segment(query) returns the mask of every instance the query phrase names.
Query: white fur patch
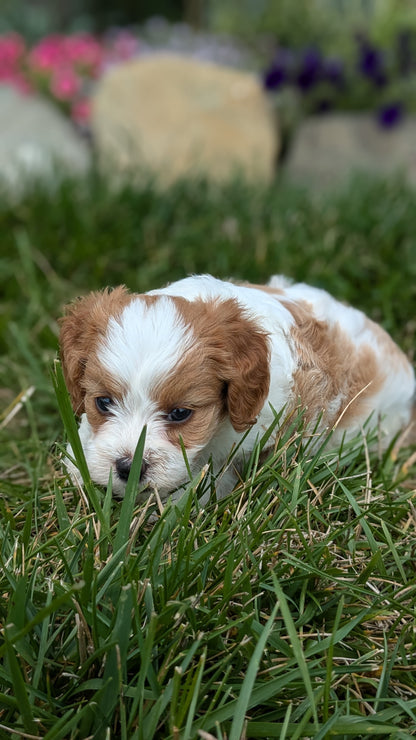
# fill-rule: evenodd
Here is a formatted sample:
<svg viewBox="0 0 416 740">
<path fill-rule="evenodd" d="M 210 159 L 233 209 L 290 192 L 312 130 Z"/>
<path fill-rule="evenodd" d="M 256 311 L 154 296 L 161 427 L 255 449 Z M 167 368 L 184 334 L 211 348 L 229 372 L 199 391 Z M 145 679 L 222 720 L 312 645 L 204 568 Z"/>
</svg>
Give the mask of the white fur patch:
<svg viewBox="0 0 416 740">
<path fill-rule="evenodd" d="M 98 357 L 104 368 L 131 390 L 132 394 L 139 396 L 147 396 L 152 386 L 171 372 L 194 342 L 193 332 L 185 325 L 172 300 L 162 295 L 158 300 L 149 305 L 139 299 L 132 301 L 123 311 L 119 319 L 110 318 L 106 335 L 98 351 Z"/>
</svg>

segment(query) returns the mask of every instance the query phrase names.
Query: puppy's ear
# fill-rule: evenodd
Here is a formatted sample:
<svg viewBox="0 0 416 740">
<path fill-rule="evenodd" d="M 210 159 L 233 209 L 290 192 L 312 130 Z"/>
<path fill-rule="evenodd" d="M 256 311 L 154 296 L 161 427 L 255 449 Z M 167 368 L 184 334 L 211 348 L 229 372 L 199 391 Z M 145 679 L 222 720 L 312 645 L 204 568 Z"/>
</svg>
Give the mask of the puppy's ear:
<svg viewBox="0 0 416 740">
<path fill-rule="evenodd" d="M 268 394 L 270 380 L 269 359 L 269 347 L 266 333 L 260 329 L 252 319 L 245 315 L 240 306 L 233 300 L 223 302 L 218 308 L 224 333 L 223 345 L 219 354 L 219 368 L 222 380 L 226 383 L 226 403 L 229 416 L 234 429 L 239 432 L 243 432 L 253 425 L 265 402 Z"/>
<path fill-rule="evenodd" d="M 104 337 L 110 315 L 116 315 L 132 298 L 123 285 L 112 290 L 106 289 L 102 292 L 94 292 L 69 304 L 64 311 L 64 316 L 60 320 L 60 353 L 63 371 L 66 383 L 75 413 L 80 414 L 84 412 L 84 398 L 85 394 L 84 381 L 85 370 L 89 357 L 93 354 L 99 340 Z"/>
</svg>

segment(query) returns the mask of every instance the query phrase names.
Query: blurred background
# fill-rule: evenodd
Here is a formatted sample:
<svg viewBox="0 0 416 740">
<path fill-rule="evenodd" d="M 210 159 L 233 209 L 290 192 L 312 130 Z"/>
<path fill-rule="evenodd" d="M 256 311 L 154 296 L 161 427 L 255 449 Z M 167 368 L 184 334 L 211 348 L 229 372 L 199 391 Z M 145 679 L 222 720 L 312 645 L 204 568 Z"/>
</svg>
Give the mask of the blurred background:
<svg viewBox="0 0 416 740">
<path fill-rule="evenodd" d="M 416 3 L 411 0 L 288 0 L 92 0 L 3 0 L 0 12 L 0 82 L 23 93 L 40 93 L 56 106 L 85 134 L 91 135 L 91 103 L 98 84 L 110 69 L 129 60 L 139 60 L 151 52 L 175 52 L 255 74 L 274 114 L 275 130 L 274 165 L 287 161 L 290 177 L 302 184 L 316 180 L 316 172 L 323 185 L 336 183 L 358 166 L 381 175 L 399 168 L 412 183 L 416 182 L 416 164 L 411 142 L 415 126 L 407 127 L 416 107 Z M 372 120 L 332 119 L 328 114 L 348 113 L 367 113 Z M 325 128 L 318 126 L 309 117 L 326 115 Z M 315 161 L 307 160 L 312 149 L 316 149 Z M 387 129 L 391 134 L 388 140 L 380 135 Z M 387 158 L 381 157 L 387 145 Z"/>
</svg>

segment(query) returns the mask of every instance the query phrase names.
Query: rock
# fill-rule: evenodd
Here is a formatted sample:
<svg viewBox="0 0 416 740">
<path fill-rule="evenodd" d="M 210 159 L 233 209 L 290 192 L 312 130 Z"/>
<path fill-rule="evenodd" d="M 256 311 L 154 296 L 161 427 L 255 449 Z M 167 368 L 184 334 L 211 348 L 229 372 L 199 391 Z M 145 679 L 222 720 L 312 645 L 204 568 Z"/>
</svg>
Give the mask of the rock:
<svg viewBox="0 0 416 740">
<path fill-rule="evenodd" d="M 23 96 L 10 87 L 0 85 L 0 179 L 9 187 L 14 189 L 22 187 L 27 180 L 34 176 L 52 176 L 59 172 L 84 173 L 88 167 L 90 155 L 88 145 L 76 132 L 70 121 L 51 104 L 35 96 Z"/>
<path fill-rule="evenodd" d="M 217 180 L 227 178 L 237 173 L 253 180 L 270 180 L 273 175 L 278 146 L 274 118 L 259 80 L 252 74 L 174 54 L 154 54 L 117 66 L 103 78 L 97 89 L 92 108 L 92 130 L 100 161 L 125 171 L 150 170 L 165 184 L 183 175 L 200 174 Z"/>
<path fill-rule="evenodd" d="M 416 184 L 416 117 L 409 117 L 392 129 L 383 129 L 370 114 L 350 113 L 346 114 L 336 113 L 307 118 L 303 121 L 296 132 L 285 165 L 286 176 L 292 181 L 320 189 L 346 184 L 353 173 L 361 172 L 374 176 L 388 176 L 398 172 L 402 172 L 409 183 Z"/>
</svg>

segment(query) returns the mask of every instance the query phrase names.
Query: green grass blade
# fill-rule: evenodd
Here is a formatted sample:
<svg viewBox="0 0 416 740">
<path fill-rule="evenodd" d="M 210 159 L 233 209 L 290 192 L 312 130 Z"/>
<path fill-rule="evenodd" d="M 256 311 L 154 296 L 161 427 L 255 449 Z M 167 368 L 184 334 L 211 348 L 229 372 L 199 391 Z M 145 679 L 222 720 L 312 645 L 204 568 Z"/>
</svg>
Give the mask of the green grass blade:
<svg viewBox="0 0 416 740">
<path fill-rule="evenodd" d="M 130 710 L 130 714 L 128 722 L 128 730 L 132 727 L 137 718 L 139 730 L 139 738 L 142 740 L 147 740 L 141 733 L 141 729 L 143 724 L 144 710 L 144 690 L 146 681 L 149 681 L 149 673 L 151 670 L 152 650 L 153 651 L 156 632 L 158 622 L 157 615 L 152 613 L 144 641 L 140 647 L 140 669 L 137 682 L 134 688 L 134 698 Z M 137 638 L 141 641 L 141 636 Z"/>
<path fill-rule="evenodd" d="M 325 724 L 329 719 L 329 703 L 332 680 L 334 653 L 334 647 L 338 630 L 342 615 L 344 606 L 344 597 L 341 597 L 338 605 L 336 614 L 331 632 L 330 641 L 327 654 L 327 659 L 324 691 L 323 704 L 323 717 Z"/>
<path fill-rule="evenodd" d="M 60 361 L 55 360 L 52 376 L 52 380 L 59 409 L 69 442 L 72 448 L 76 463 L 78 467 L 82 477 L 85 489 L 94 510 L 96 512 L 104 531 L 107 531 L 107 523 L 94 485 L 91 479 L 79 435 L 68 392 L 66 386 Z"/>
<path fill-rule="evenodd" d="M 262 656 L 264 650 L 270 633 L 273 627 L 274 622 L 279 606 L 277 603 L 263 629 L 249 662 L 244 680 L 240 690 L 230 731 L 229 740 L 238 740 L 242 737 L 246 714 L 249 706 L 253 688 Z"/>
<path fill-rule="evenodd" d="M 310 704 L 311 709 L 314 719 L 315 724 L 318 725 L 318 719 L 317 710 L 315 704 L 315 699 L 310 676 L 309 674 L 307 661 L 299 639 L 289 607 L 287 600 L 276 576 L 272 570 L 272 577 L 274 589 L 279 603 L 279 607 L 289 636 L 292 649 L 300 670 Z"/>
<path fill-rule="evenodd" d="M 293 708 L 293 704 L 289 704 L 287 708 L 283 724 L 281 727 L 281 731 L 280 736 L 281 740 L 285 740 L 287 736 L 288 729 Z"/>
<path fill-rule="evenodd" d="M 349 503 L 361 525 L 364 531 L 371 549 L 374 555 L 378 550 L 378 546 L 373 533 L 365 517 L 365 512 L 360 507 L 354 496 L 340 478 L 332 471 L 332 474 L 337 483 L 347 498 Z"/>
<path fill-rule="evenodd" d="M 32 735 L 39 736 L 38 727 L 34 719 L 32 707 L 28 696 L 27 687 L 13 647 L 8 638 L 8 628 L 7 625 L 4 631 L 5 650 L 13 686 L 13 692 L 18 704 L 25 730 Z"/>
<path fill-rule="evenodd" d="M 114 551 L 118 552 L 122 547 L 127 545 L 128 541 L 130 528 L 133 516 L 133 512 L 139 484 L 143 453 L 146 435 L 146 427 L 144 427 L 139 438 L 134 455 L 121 507 L 119 519 L 116 534 L 114 540 Z"/>
<path fill-rule="evenodd" d="M 207 651 L 205 649 L 201 655 L 194 679 L 189 690 L 189 694 L 191 698 L 182 740 L 191 740 L 192 736 L 191 729 L 195 714 L 196 707 L 199 696 L 206 660 Z"/>
<path fill-rule="evenodd" d="M 51 614 L 48 614 L 42 622 L 38 653 L 36 659 L 35 670 L 33 675 L 32 684 L 33 688 L 37 690 L 44 668 L 44 663 L 48 648 L 48 634 L 50 626 L 50 622 Z M 49 607 L 53 597 L 53 585 L 49 582 L 45 607 Z"/>
<path fill-rule="evenodd" d="M 394 667 L 401 640 L 397 640 L 389 660 L 388 649 L 388 642 L 386 634 L 383 635 L 384 645 L 384 656 L 382 669 L 376 693 L 376 696 L 374 704 L 374 712 L 380 712 L 384 707 L 384 701 L 388 697 L 391 674 Z"/>
<path fill-rule="evenodd" d="M 404 569 L 402 562 L 397 550 L 397 546 L 394 543 L 386 523 L 382 520 L 381 524 L 383 531 L 384 535 L 389 546 L 390 551 L 393 557 L 403 583 L 406 584 L 407 580 L 407 576 Z"/>
<path fill-rule="evenodd" d="M 59 610 L 62 606 L 67 605 L 72 603 L 73 595 L 82 588 L 82 584 L 77 583 L 73 585 L 68 591 L 62 593 L 45 606 L 38 610 L 34 617 L 29 621 L 18 631 L 9 637 L 9 643 L 12 644 L 18 643 L 19 641 L 33 630 L 35 626 L 41 623 L 51 614 Z M 3 656 L 6 648 L 6 643 L 2 646 L 0 646 L 0 657 Z"/>
<path fill-rule="evenodd" d="M 122 588 L 116 615 L 116 621 L 107 641 L 113 645 L 107 654 L 103 678 L 103 689 L 96 698 L 99 717 L 105 717 L 107 726 L 111 726 L 114 709 L 122 698 L 122 685 L 126 678 L 127 668 L 127 655 L 131 626 L 133 603 L 133 590 L 131 584 Z M 103 720 L 99 719 L 95 729 L 101 729 Z"/>
</svg>

